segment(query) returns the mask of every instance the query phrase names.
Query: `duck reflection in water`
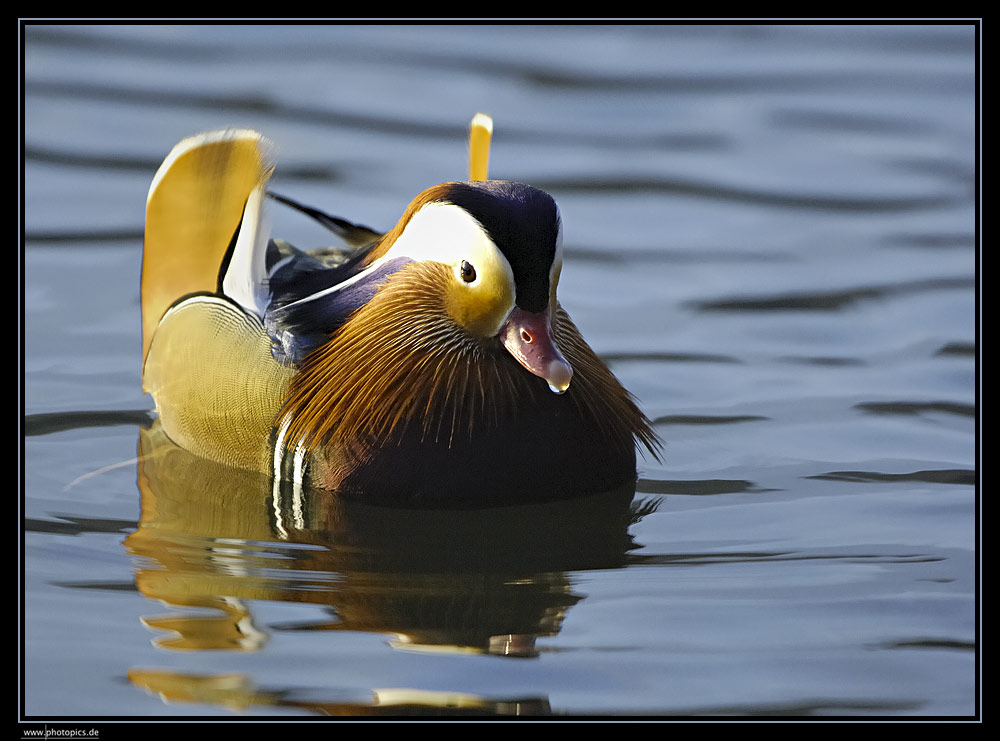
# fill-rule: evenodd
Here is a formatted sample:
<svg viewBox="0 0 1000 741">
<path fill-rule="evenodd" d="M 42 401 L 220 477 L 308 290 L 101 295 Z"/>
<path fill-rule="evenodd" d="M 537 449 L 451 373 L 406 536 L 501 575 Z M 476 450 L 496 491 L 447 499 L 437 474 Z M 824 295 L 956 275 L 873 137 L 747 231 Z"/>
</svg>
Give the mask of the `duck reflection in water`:
<svg viewBox="0 0 1000 741">
<path fill-rule="evenodd" d="M 398 650 L 489 653 L 524 658 L 537 656 L 536 638 L 556 635 L 568 611 L 584 596 L 573 592 L 566 572 L 623 567 L 634 544 L 627 530 L 645 511 L 634 501 L 632 487 L 562 501 L 501 508 L 437 510 L 376 505 L 349 496 L 331 497 L 328 491 L 275 484 L 271 477 L 230 467 L 196 456 L 174 444 L 156 422 L 140 432 L 138 481 L 142 500 L 141 525 L 125 542 L 136 561 L 136 585 L 146 597 L 184 609 L 172 615 L 145 618 L 144 622 L 159 635 L 154 642 L 165 650 L 263 650 L 272 631 L 335 631 L 361 631 L 385 634 Z M 285 693 L 259 690 L 248 676 L 207 677 L 138 667 L 129 673 L 133 683 L 173 699 L 223 704 L 287 704 L 293 702 Z M 252 605 L 257 600 L 314 605 L 321 611 L 316 620 L 263 627 L 255 622 Z M 383 695 L 380 700 L 312 708 L 318 712 L 416 711 L 438 701 L 430 697 Z M 469 712 L 500 712 L 488 698 L 458 700 L 450 695 L 437 700 Z M 519 698 L 538 711 L 540 698 Z M 509 709 L 509 698 L 499 704 Z"/>
</svg>

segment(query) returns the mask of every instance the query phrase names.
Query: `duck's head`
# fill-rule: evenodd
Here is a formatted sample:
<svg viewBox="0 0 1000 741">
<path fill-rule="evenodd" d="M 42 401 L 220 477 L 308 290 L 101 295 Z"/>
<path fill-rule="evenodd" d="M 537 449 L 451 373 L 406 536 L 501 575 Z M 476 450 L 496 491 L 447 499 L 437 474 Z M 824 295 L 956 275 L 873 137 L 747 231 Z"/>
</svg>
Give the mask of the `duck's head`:
<svg viewBox="0 0 1000 741">
<path fill-rule="evenodd" d="M 562 264 L 562 226 L 558 208 L 552 197 L 537 188 L 516 182 L 486 180 L 480 181 L 447 183 L 429 188 L 414 199 L 394 229 L 387 233 L 369 259 L 390 262 L 398 258 L 444 266 L 448 270 L 437 272 L 443 309 L 459 330 L 480 341 L 495 338 L 529 372 L 545 380 L 551 390 L 560 394 L 568 390 L 574 371 L 558 347 L 554 335 L 557 290 Z"/>
<path fill-rule="evenodd" d="M 425 190 L 411 202 L 397 223 L 365 255 L 354 276 L 277 309 L 287 327 L 331 328 L 314 337 L 301 356 L 278 428 L 305 451 L 330 442 L 369 439 L 372 445 L 385 445 L 405 429 L 418 429 L 421 437 L 451 443 L 460 436 L 468 440 L 474 429 L 495 429 L 517 415 L 553 414 L 548 401 L 574 388 L 566 405 L 587 408 L 597 417 L 594 397 L 613 397 L 632 410 L 628 396 L 580 336 L 556 299 L 562 264 L 562 230 L 558 207 L 550 195 L 532 186 L 507 181 L 487 180 L 441 184 Z"/>
</svg>

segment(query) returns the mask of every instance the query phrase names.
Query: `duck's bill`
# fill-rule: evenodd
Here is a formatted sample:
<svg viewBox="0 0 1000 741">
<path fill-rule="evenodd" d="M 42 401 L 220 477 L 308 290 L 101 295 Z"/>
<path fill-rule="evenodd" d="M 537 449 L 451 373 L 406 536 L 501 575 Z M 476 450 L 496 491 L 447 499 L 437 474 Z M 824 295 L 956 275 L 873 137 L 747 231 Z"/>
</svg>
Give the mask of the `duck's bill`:
<svg viewBox="0 0 1000 741">
<path fill-rule="evenodd" d="M 546 381 L 551 391 L 562 395 L 569 387 L 574 371 L 559 350 L 554 340 L 548 313 L 532 313 L 515 306 L 501 330 L 500 337 L 506 349 L 528 371 Z"/>
</svg>

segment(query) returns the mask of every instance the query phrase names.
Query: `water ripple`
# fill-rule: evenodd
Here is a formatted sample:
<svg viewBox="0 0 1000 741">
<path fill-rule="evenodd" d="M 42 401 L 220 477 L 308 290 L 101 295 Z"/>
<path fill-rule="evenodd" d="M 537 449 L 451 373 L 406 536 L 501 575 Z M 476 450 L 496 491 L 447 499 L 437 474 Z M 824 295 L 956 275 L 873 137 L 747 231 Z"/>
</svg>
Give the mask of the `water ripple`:
<svg viewBox="0 0 1000 741">
<path fill-rule="evenodd" d="M 114 410 L 110 411 L 86 411 L 41 413 L 25 415 L 23 431 L 25 436 L 34 436 L 50 434 L 72 429 L 126 425 L 148 426 L 152 420 L 151 412 L 145 410 Z"/>
<path fill-rule="evenodd" d="M 894 415 L 912 415 L 926 413 L 945 413 L 968 417 L 974 417 L 976 413 L 975 405 L 971 404 L 945 401 L 925 402 L 893 401 L 889 402 L 867 402 L 856 404 L 854 408 L 873 414 Z"/>
<path fill-rule="evenodd" d="M 759 297 L 738 297 L 689 302 L 688 305 L 697 311 L 822 311 L 835 311 L 860 302 L 887 298 L 891 296 L 942 290 L 969 289 L 975 287 L 975 279 L 970 277 L 944 277 L 922 279 L 878 286 L 870 286 L 831 291 L 793 293 Z"/>
<path fill-rule="evenodd" d="M 729 424 L 749 422 L 767 421 L 771 418 L 758 415 L 743 415 L 723 416 L 701 415 L 668 415 L 655 418 L 652 422 L 657 425 L 663 424 L 678 425 L 706 425 Z"/>
<path fill-rule="evenodd" d="M 467 126 L 463 123 L 444 123 L 405 117 L 405 111 L 394 111 L 391 116 L 342 110 L 327 106 L 283 102 L 265 94 L 249 95 L 245 93 L 226 95 L 216 91 L 149 89 L 109 84 L 32 80 L 27 83 L 25 89 L 28 94 L 58 98 L 73 98 L 96 102 L 216 111 L 222 107 L 233 115 L 263 115 L 300 124 L 311 123 L 328 127 L 411 138 L 425 138 L 451 142 L 464 140 Z M 519 126 L 515 120 L 504 125 L 504 139 L 511 142 L 527 142 L 533 144 L 553 143 L 646 151 L 651 148 L 702 149 L 719 149 L 726 146 L 727 140 L 719 135 L 697 132 L 652 133 L 643 135 L 633 134 L 624 137 L 619 134 L 560 129 L 549 133 L 536 127 Z"/>
<path fill-rule="evenodd" d="M 977 350 L 975 343 L 957 342 L 950 342 L 939 349 L 936 354 L 940 355 L 970 357 L 975 357 Z"/>
<path fill-rule="evenodd" d="M 26 161 L 57 165 L 71 168 L 107 170 L 118 172 L 136 171 L 148 175 L 156 172 L 160 165 L 162 158 L 131 157 L 120 154 L 97 154 L 43 147 L 28 144 L 23 150 Z M 282 167 L 283 176 L 298 180 L 317 180 L 332 182 L 340 180 L 344 177 L 342 171 L 329 165 L 307 165 L 291 163 L 288 167 Z"/>
<path fill-rule="evenodd" d="M 667 176 L 653 177 L 642 174 L 613 175 L 608 174 L 583 177 L 543 179 L 537 181 L 538 186 L 549 191 L 608 193 L 624 194 L 647 193 L 677 195 L 792 209 L 861 213 L 885 213 L 919 211 L 953 206 L 958 202 L 955 198 L 947 196 L 898 197 L 894 196 L 877 197 L 869 195 L 862 197 L 827 195 L 815 193 L 773 192 L 743 188 L 716 183 Z"/>
<path fill-rule="evenodd" d="M 138 523 L 134 520 L 127 520 L 103 518 L 90 518 L 62 515 L 56 520 L 48 520 L 36 518 L 25 518 L 23 523 L 24 531 L 62 535 L 78 535 L 92 533 L 129 533 L 137 529 Z"/>
<path fill-rule="evenodd" d="M 741 361 L 735 357 L 719 354 L 697 353 L 663 352 L 610 352 L 601 354 L 601 358 L 607 363 L 626 362 L 652 362 L 685 363 L 689 362 L 698 363 L 740 363 Z"/>
<path fill-rule="evenodd" d="M 668 480 L 640 479 L 637 484 L 636 493 L 645 493 L 696 496 L 769 491 L 758 487 L 753 482 L 744 480 L 723 480 L 717 479 L 695 480 Z"/>
<path fill-rule="evenodd" d="M 972 485 L 976 484 L 976 471 L 967 469 L 946 469 L 942 470 L 928 470 L 903 473 L 889 473 L 873 471 L 834 471 L 823 474 L 805 477 L 810 479 L 849 482 L 882 482 L 915 481 L 927 483 L 934 483 Z"/>
</svg>

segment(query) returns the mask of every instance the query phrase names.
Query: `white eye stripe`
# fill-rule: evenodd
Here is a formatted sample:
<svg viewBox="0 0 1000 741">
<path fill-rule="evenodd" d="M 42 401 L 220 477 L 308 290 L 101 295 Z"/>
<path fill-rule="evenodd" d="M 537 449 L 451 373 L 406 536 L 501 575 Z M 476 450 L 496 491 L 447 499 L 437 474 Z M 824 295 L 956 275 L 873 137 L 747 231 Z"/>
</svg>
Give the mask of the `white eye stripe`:
<svg viewBox="0 0 1000 741">
<path fill-rule="evenodd" d="M 513 272 L 506 258 L 496 246 L 480 223 L 461 207 L 445 202 L 433 202 L 424 206 L 412 217 L 399 237 L 386 253 L 385 259 L 404 256 L 414 260 L 423 260 L 440 262 L 453 266 L 460 278 L 462 262 L 467 262 L 474 268 L 476 275 L 470 286 L 482 279 L 485 274 L 504 275 L 512 291 L 514 284 Z"/>
<path fill-rule="evenodd" d="M 358 274 L 342 282 L 298 300 L 282 308 L 286 310 L 342 290 L 363 280 L 387 262 L 402 257 L 417 261 L 423 260 L 440 262 L 454 266 L 456 276 L 461 278 L 461 263 L 466 261 L 475 268 L 476 276 L 472 282 L 462 282 L 469 287 L 478 286 L 489 272 L 505 283 L 512 296 L 515 290 L 513 272 L 506 258 L 492 241 L 480 223 L 461 207 L 445 202 L 432 202 L 421 208 L 410 220 L 401 234 L 386 253 Z"/>
</svg>

